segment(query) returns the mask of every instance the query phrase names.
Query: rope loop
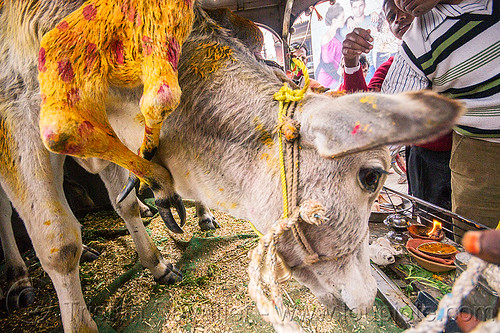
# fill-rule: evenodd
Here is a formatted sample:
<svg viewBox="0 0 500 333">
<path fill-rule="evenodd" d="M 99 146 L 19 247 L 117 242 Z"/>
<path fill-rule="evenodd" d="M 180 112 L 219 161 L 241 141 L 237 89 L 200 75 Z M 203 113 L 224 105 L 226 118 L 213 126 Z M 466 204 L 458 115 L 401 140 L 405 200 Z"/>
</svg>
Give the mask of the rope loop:
<svg viewBox="0 0 500 333">
<path fill-rule="evenodd" d="M 289 87 L 286 82 L 283 85 L 278 92 L 273 95 L 275 100 L 279 101 L 278 124 L 279 129 L 278 133 L 279 139 L 279 150 L 280 170 L 280 174 L 283 202 L 283 217 L 288 218 L 289 214 L 287 183 L 283 142 L 283 134 L 288 141 L 293 140 L 298 137 L 299 125 L 291 122 L 285 123 L 285 119 L 287 116 L 291 118 L 291 114 L 287 115 L 290 103 L 300 101 L 304 96 L 309 86 L 310 82 L 308 71 L 304 63 L 298 59 L 294 58 L 292 60 L 303 72 L 305 79 L 303 88 L 294 90 Z"/>
<path fill-rule="evenodd" d="M 304 96 L 310 85 L 310 80 L 307 68 L 304 63 L 300 60 L 296 58 L 292 58 L 292 61 L 302 70 L 304 77 L 304 87 L 301 89 L 291 89 L 286 82 L 284 84 L 277 93 L 274 94 L 273 97 L 276 100 L 285 103 L 296 102 L 301 100 Z"/>
</svg>

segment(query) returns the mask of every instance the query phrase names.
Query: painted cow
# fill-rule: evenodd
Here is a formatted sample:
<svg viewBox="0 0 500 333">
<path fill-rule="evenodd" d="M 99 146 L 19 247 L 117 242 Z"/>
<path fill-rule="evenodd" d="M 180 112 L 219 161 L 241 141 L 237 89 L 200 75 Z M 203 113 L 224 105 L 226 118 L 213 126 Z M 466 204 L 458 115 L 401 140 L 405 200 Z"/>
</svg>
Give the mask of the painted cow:
<svg viewBox="0 0 500 333">
<path fill-rule="evenodd" d="M 305 252 L 288 232 L 284 232 L 277 249 L 290 268 L 294 277 L 312 290 L 325 305 L 332 306 L 338 299 L 355 311 L 363 312 L 372 305 L 377 286 L 370 273 L 368 253 L 368 218 L 372 204 L 385 178 L 384 173 L 390 166 L 386 144 L 418 142 L 438 135 L 450 128 L 462 110 L 458 104 L 429 92 L 417 92 L 394 96 L 367 94 L 353 95 L 335 98 L 308 93 L 296 107 L 295 118 L 300 124 L 300 166 L 298 200 L 315 199 L 324 205 L 328 222 L 318 226 L 304 225 L 302 229 L 312 248 L 320 255 L 339 258 L 335 261 L 323 261 L 304 266 Z M 277 123 L 279 103 L 272 98 L 283 84 L 273 70 L 258 61 L 249 49 L 194 5 L 194 29 L 184 43 L 179 65 L 179 82 L 182 92 L 181 104 L 166 120 L 162 128 L 158 149 L 152 163 L 154 170 L 169 170 L 175 182 L 175 192 L 250 221 L 264 234 L 283 212 L 279 176 Z M 39 117 L 42 100 L 37 78 L 41 37 L 69 14 L 81 7 L 83 1 L 24 1 L 5 1 L 0 15 L 0 178 L 2 187 L 24 221 L 38 257 L 54 284 L 58 297 L 65 331 L 98 331 L 83 300 L 78 274 L 78 262 L 82 248 L 79 224 L 70 211 L 62 190 L 62 167 L 64 155 L 49 153 L 40 135 Z M 134 152 L 141 147 L 144 137 L 144 117 L 139 106 L 143 87 L 124 87 L 111 81 L 106 98 L 106 118 L 117 138 Z M 160 283 L 172 283 L 182 278 L 179 270 L 164 260 L 147 234 L 140 218 L 136 197 L 130 196 L 114 206 L 125 221 L 135 243 L 141 261 Z M 80 160 L 80 164 L 101 176 L 112 199 L 116 198 L 130 172 L 107 161 L 90 158 Z"/>
</svg>

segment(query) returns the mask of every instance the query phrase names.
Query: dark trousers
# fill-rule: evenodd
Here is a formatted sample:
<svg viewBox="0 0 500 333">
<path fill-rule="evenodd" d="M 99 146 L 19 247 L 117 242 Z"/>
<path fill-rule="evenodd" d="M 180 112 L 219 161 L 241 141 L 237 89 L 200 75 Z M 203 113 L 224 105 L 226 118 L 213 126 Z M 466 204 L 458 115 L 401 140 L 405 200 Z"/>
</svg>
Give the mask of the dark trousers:
<svg viewBox="0 0 500 333">
<path fill-rule="evenodd" d="M 407 160 L 407 174 L 409 194 L 446 209 L 451 210 L 451 173 L 449 165 L 450 157 L 450 151 L 440 152 L 430 150 L 420 147 L 412 146 L 407 148 L 406 152 Z M 446 223 L 442 226 L 451 231 L 445 231 L 446 236 L 453 239 L 451 232 L 452 227 L 450 218 L 431 209 L 424 207 L 420 207 L 431 214 L 431 216 L 421 211 L 418 214 L 423 217 L 427 217 L 430 221 L 434 219 L 432 215 L 440 217 Z M 420 208 L 418 204 L 416 209 Z"/>
<path fill-rule="evenodd" d="M 409 150 L 407 165 L 407 169 L 410 194 L 414 196 L 449 210 L 451 209 L 451 173 L 449 165 L 450 157 L 450 151 L 438 152 L 430 150 L 420 147 L 412 146 Z"/>
</svg>

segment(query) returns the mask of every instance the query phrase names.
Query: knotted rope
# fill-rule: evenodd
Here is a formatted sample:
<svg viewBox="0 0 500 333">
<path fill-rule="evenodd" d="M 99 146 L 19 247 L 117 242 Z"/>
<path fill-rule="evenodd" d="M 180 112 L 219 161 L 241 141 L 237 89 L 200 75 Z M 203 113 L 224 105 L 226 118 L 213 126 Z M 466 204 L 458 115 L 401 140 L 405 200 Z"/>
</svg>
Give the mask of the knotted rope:
<svg viewBox="0 0 500 333">
<path fill-rule="evenodd" d="M 282 218 L 275 222 L 268 232 L 261 238 L 257 246 L 250 254 L 251 261 L 248 270 L 250 278 L 248 288 L 250 296 L 256 303 L 258 309 L 263 319 L 272 324 L 276 331 L 289 333 L 298 332 L 303 332 L 300 326 L 291 317 L 286 307 L 283 302 L 279 285 L 280 277 L 289 272 L 284 261 L 279 262 L 279 257 L 276 250 L 276 245 L 279 238 L 286 230 L 289 230 L 302 221 L 306 223 L 317 225 L 323 223 L 325 211 L 321 204 L 313 200 L 307 200 L 294 210 L 289 218 Z M 270 300 L 266 295 L 263 284 L 266 283 L 270 296 Z M 263 269 L 267 269 L 267 276 L 263 276 Z"/>
<path fill-rule="evenodd" d="M 279 102 L 278 124 L 280 175 L 283 203 L 283 213 L 282 218 L 275 222 L 268 232 L 260 238 L 258 245 L 250 254 L 251 261 L 248 270 L 250 279 L 248 287 L 251 298 L 255 301 L 260 314 L 268 322 L 279 332 L 302 332 L 301 327 L 291 318 L 283 302 L 279 285 L 279 281 L 290 277 L 290 271 L 277 252 L 276 247 L 278 239 L 286 230 L 290 230 L 301 220 L 320 223 L 323 221 L 324 208 L 318 202 L 308 201 L 304 202 L 301 207 L 297 207 L 298 159 L 298 139 L 300 125 L 292 119 L 294 110 L 290 105 L 301 100 L 304 96 L 309 86 L 309 77 L 307 69 L 299 59 L 291 59 L 301 69 L 305 76 L 304 87 L 299 90 L 293 90 L 285 83 L 277 93 L 272 97 Z M 288 164 L 285 169 L 285 159 L 283 137 L 290 147 L 287 151 L 287 158 Z M 270 300 L 266 295 L 263 283 L 267 284 L 270 295 Z M 289 198 L 289 192 L 293 193 Z"/>
<path fill-rule="evenodd" d="M 299 123 L 293 120 L 293 116 L 294 108 L 289 108 L 292 103 L 302 100 L 309 86 L 310 82 L 308 71 L 303 62 L 295 58 L 291 59 L 302 71 L 304 75 L 304 87 L 299 90 L 293 90 L 285 82 L 278 92 L 273 95 L 273 98 L 279 102 L 278 123 L 280 174 L 283 202 L 283 217 L 287 218 L 290 212 L 289 207 L 295 207 L 297 204 L 298 162 L 298 138 L 300 127 Z M 285 160 L 283 142 L 283 136 L 293 146 L 288 151 L 288 168 L 285 169 Z M 294 187 L 289 189 L 287 183 L 287 175 L 286 170 L 288 170 L 290 180 Z M 288 193 L 292 193 L 291 201 L 289 206 L 289 200 Z"/>
<path fill-rule="evenodd" d="M 438 333 L 444 330 L 448 318 L 453 318 L 457 316 L 463 299 L 472 291 L 477 284 L 482 273 L 490 286 L 498 293 L 500 293 L 500 266 L 489 264 L 478 258 L 474 257 L 469 260 L 467 269 L 458 277 L 453 286 L 452 292 L 444 296 L 440 302 L 435 314 L 430 314 L 419 323 L 415 328 L 411 328 L 405 331 L 405 333 Z M 472 332 L 479 333 L 500 332 L 500 313 L 497 317 L 478 325 Z"/>
</svg>

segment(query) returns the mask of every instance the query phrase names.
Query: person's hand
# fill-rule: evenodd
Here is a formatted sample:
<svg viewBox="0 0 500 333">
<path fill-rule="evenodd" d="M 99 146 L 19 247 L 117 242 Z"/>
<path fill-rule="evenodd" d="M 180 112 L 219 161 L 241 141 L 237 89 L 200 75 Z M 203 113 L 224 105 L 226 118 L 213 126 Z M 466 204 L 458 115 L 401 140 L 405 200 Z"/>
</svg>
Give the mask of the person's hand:
<svg viewBox="0 0 500 333">
<path fill-rule="evenodd" d="M 463 235 L 462 243 L 466 251 L 490 263 L 500 265 L 500 230 L 469 231 Z"/>
<path fill-rule="evenodd" d="M 373 42 L 373 38 L 370 34 L 370 29 L 366 30 L 358 27 L 351 32 L 347 34 L 345 40 L 343 41 L 342 52 L 344 57 L 345 67 L 353 67 L 357 66 L 359 61 L 359 57 L 363 52 L 368 53 L 373 47 L 371 42 Z"/>
<path fill-rule="evenodd" d="M 378 23 L 379 19 L 379 14 L 375 11 L 373 12 L 372 12 L 370 16 L 371 18 L 371 22 L 375 24 Z"/>
<path fill-rule="evenodd" d="M 466 232 L 463 237 L 462 242 L 465 250 L 470 253 L 490 263 L 500 265 L 500 229 L 494 230 L 472 231 Z M 460 313 L 456 319 L 458 325 L 462 332 L 471 332 L 480 322 L 480 320 L 471 314 L 464 313 Z"/>
</svg>

